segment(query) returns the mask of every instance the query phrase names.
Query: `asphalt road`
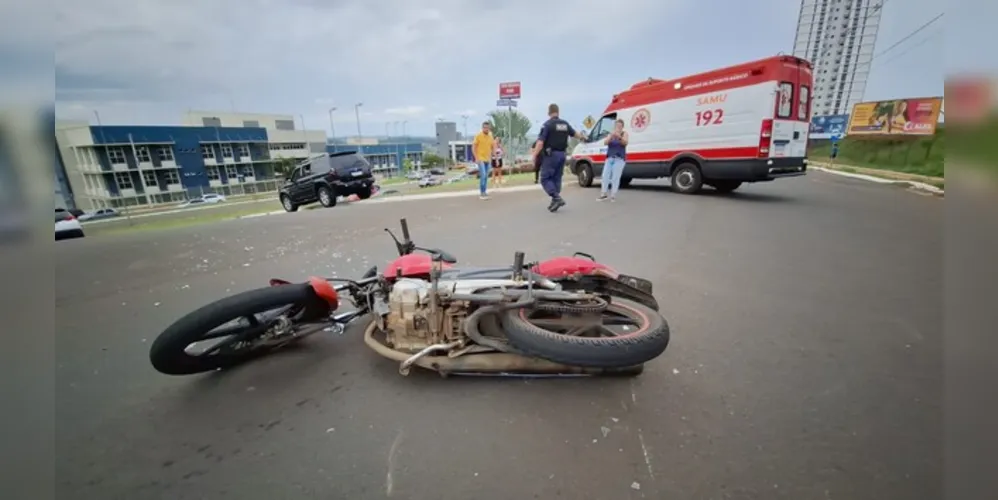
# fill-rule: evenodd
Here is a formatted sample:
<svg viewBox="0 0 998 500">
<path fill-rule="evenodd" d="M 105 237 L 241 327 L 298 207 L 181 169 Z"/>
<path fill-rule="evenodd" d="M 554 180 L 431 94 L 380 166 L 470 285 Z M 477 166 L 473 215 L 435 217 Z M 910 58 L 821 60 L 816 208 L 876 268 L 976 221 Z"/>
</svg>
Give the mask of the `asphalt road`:
<svg viewBox="0 0 998 500">
<path fill-rule="evenodd" d="M 572 499 L 936 499 L 941 497 L 941 199 L 816 172 L 807 177 L 748 187 L 732 196 L 671 194 L 661 183 L 639 184 L 623 192 L 617 204 L 596 202 L 597 190 L 566 189 L 567 208 L 551 215 L 540 192 L 497 193 L 488 202 L 472 197 L 376 204 L 364 203 L 157 232 L 129 233 L 58 242 L 56 265 L 58 499 L 359 499 L 394 498 L 439 500 Z M 311 337 L 295 348 L 233 370 L 185 378 L 159 375 L 148 365 L 147 350 L 155 335 L 181 314 L 226 294 L 264 285 L 272 275 L 297 280 L 312 274 L 348 276 L 390 259 L 395 249 L 381 227 L 394 226 L 406 216 L 418 243 L 445 248 L 469 264 L 510 263 L 515 250 L 525 250 L 529 259 L 586 250 L 625 273 L 649 277 L 673 330 L 671 347 L 636 379 L 443 379 L 430 373 L 399 377 L 396 364 L 367 351 L 356 328 L 341 336 Z"/>
</svg>

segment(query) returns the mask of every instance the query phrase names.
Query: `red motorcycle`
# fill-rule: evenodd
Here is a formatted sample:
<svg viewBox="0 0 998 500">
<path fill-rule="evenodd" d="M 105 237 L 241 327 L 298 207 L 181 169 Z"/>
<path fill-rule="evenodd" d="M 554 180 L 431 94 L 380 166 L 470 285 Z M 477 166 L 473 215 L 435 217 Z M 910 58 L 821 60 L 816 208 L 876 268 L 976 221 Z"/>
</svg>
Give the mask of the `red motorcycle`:
<svg viewBox="0 0 998 500">
<path fill-rule="evenodd" d="M 321 331 L 340 333 L 355 320 L 366 317 L 365 343 L 377 353 L 400 363 L 399 373 L 407 376 L 413 364 L 442 374 L 587 375 L 607 374 L 638 375 L 644 363 L 664 353 L 669 341 L 669 326 L 658 310 L 650 281 L 620 274 L 585 253 L 525 265 L 523 252 L 516 252 L 513 265 L 488 268 L 456 268 L 457 259 L 443 250 L 417 247 L 411 240 L 406 220 L 401 219 L 402 242 L 387 228 L 400 256 L 389 264 L 381 275 L 374 266 L 357 280 L 314 277 L 300 284 L 272 278 L 269 287 L 244 292 L 213 302 L 180 318 L 159 335 L 152 344 L 149 357 L 156 370 L 168 375 L 186 375 L 229 367 Z M 344 299 L 352 303 L 355 309 L 338 313 Z"/>
</svg>

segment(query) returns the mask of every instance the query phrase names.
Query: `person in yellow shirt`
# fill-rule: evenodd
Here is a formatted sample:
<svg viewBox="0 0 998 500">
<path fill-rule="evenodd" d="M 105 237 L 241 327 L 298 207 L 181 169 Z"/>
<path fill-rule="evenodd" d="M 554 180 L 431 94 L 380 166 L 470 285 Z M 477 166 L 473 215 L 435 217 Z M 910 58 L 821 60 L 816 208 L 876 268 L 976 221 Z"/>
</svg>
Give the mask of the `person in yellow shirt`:
<svg viewBox="0 0 998 500">
<path fill-rule="evenodd" d="M 490 123 L 487 121 L 482 123 L 482 130 L 474 137 L 472 145 L 472 152 L 473 158 L 478 167 L 478 171 L 480 194 L 480 198 L 484 200 L 488 198 L 487 189 L 487 185 L 490 172 L 492 159 L 495 152 L 495 139 L 490 130 Z"/>
</svg>

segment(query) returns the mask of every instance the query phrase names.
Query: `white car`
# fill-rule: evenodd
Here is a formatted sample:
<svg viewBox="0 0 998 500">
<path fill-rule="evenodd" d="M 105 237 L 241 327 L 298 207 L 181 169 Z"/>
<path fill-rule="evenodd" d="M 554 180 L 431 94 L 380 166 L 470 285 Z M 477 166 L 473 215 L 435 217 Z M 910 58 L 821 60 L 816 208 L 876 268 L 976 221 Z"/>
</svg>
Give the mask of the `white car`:
<svg viewBox="0 0 998 500">
<path fill-rule="evenodd" d="M 55 240 L 59 240 L 71 238 L 79 238 L 84 237 L 83 228 L 79 221 L 68 210 L 56 208 L 55 211 Z"/>
<path fill-rule="evenodd" d="M 116 217 L 120 215 L 115 209 L 111 208 L 103 208 L 92 212 L 85 213 L 79 216 L 78 220 L 82 222 L 87 221 L 94 220 Z"/>
<path fill-rule="evenodd" d="M 205 194 L 200 197 L 206 203 L 212 204 L 226 201 L 225 196 L 220 194 L 211 193 L 209 194 Z"/>
</svg>

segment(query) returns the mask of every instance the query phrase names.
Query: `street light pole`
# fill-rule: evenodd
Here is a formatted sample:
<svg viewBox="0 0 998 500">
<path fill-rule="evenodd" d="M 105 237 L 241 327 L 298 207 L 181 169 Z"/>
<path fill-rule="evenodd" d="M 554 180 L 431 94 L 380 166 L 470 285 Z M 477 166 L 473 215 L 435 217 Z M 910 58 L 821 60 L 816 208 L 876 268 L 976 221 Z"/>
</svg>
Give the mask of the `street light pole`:
<svg viewBox="0 0 998 500">
<path fill-rule="evenodd" d="M 307 153 L 306 159 L 310 159 L 312 155 L 311 154 L 311 145 L 308 140 L 307 131 L 305 126 L 304 115 L 299 115 L 301 120 L 303 135 L 305 142 Z"/>
<path fill-rule="evenodd" d="M 402 158 L 403 164 L 407 157 L 407 146 L 408 142 L 406 132 L 406 128 L 407 120 L 402 120 L 402 135 L 403 147 Z"/>
<path fill-rule="evenodd" d="M 338 109 L 335 107 L 331 107 L 328 111 L 329 116 L 330 126 L 331 139 L 333 144 L 334 151 L 335 153 L 335 129 L 333 116 L 333 112 Z"/>
<path fill-rule="evenodd" d="M 469 115 L 465 114 L 460 116 L 463 120 L 463 132 L 464 140 L 467 140 L 467 121 L 469 117 Z"/>
<path fill-rule="evenodd" d="M 362 103 L 358 103 L 356 104 L 355 105 L 355 112 L 358 136 L 358 140 L 362 139 L 361 125 L 359 117 L 359 108 L 364 104 Z"/>
</svg>

